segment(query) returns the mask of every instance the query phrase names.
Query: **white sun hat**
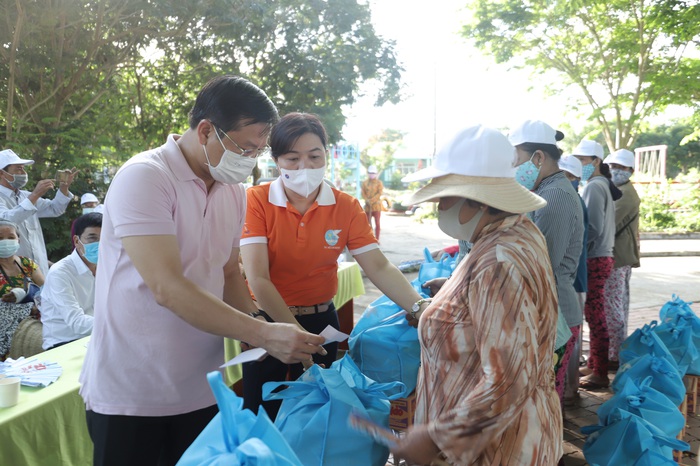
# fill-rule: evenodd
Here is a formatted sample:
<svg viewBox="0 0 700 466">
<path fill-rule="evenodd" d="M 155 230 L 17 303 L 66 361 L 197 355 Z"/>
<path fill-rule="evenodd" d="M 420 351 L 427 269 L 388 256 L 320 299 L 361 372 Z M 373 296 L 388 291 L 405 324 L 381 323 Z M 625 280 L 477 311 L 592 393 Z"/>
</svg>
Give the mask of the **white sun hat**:
<svg viewBox="0 0 700 466">
<path fill-rule="evenodd" d="M 526 189 L 516 182 L 514 165 L 516 158 L 515 149 L 504 135 L 495 129 L 477 125 L 462 130 L 444 147 L 437 153 L 432 166 L 405 177 L 402 181 L 417 181 L 431 179 L 430 183 L 413 194 L 409 202 L 415 204 L 450 196 L 456 196 L 474 200 L 503 211 L 513 213 L 526 213 L 543 207 L 547 204 L 544 199 Z"/>
<path fill-rule="evenodd" d="M 615 163 L 626 167 L 633 168 L 635 167 L 635 154 L 627 149 L 619 149 L 611 154 L 606 159 L 605 164 Z"/>
<path fill-rule="evenodd" d="M 21 164 L 22 165 L 30 165 L 34 164 L 34 161 L 29 159 L 21 159 L 15 152 L 10 149 L 0 151 L 0 169 L 3 169 L 9 165 Z"/>
<path fill-rule="evenodd" d="M 597 157 L 602 160 L 604 159 L 604 151 L 602 145 L 592 140 L 582 140 L 576 147 L 572 152 L 572 155 L 577 156 L 590 156 Z"/>
<path fill-rule="evenodd" d="M 572 155 L 568 155 L 560 158 L 558 164 L 559 168 L 566 171 L 574 176 L 578 178 L 582 178 L 582 164 L 577 158 Z"/>
<path fill-rule="evenodd" d="M 93 194 L 91 193 L 86 193 L 81 196 L 81 200 L 80 201 L 81 205 L 90 202 L 99 202 L 98 198 Z"/>
<path fill-rule="evenodd" d="M 539 120 L 527 120 L 511 131 L 508 137 L 511 144 L 515 146 L 526 143 L 547 144 L 556 145 L 556 143 L 564 138 L 564 134 L 560 131 L 556 130 L 546 123 Z"/>
</svg>

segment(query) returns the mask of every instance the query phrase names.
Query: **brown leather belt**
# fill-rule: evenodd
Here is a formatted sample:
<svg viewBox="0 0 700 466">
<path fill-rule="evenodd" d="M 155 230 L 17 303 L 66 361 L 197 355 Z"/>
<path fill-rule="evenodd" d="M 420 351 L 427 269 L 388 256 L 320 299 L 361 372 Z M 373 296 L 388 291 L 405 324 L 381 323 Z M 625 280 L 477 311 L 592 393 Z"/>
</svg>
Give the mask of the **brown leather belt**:
<svg viewBox="0 0 700 466">
<path fill-rule="evenodd" d="M 329 310 L 332 304 L 332 300 L 326 302 L 314 305 L 308 306 L 289 306 L 289 309 L 294 316 L 300 316 L 321 313 L 325 312 Z"/>
</svg>

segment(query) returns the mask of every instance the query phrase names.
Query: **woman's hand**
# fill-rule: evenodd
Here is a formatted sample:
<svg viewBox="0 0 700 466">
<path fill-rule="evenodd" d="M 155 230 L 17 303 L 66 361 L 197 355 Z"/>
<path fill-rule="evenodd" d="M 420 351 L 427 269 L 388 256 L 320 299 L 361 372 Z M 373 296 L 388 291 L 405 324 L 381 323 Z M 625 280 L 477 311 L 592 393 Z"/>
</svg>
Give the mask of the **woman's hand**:
<svg viewBox="0 0 700 466">
<path fill-rule="evenodd" d="M 442 278 L 438 278 L 432 279 L 427 281 L 421 285 L 424 288 L 428 288 L 430 292 L 430 297 L 434 297 L 437 293 L 440 290 L 447 280 L 448 279 L 444 277 L 440 277 Z"/>
<path fill-rule="evenodd" d="M 10 291 L 8 291 L 5 295 L 1 296 L 3 297 L 1 298 L 3 302 L 8 302 L 12 303 L 16 302 L 16 296 Z"/>
<path fill-rule="evenodd" d="M 408 464 L 429 465 L 438 455 L 440 451 L 429 435 L 427 425 L 423 424 L 413 426 L 407 431 L 406 435 L 401 438 L 397 446 L 391 449 L 392 454 L 396 457 L 406 460 Z"/>
</svg>

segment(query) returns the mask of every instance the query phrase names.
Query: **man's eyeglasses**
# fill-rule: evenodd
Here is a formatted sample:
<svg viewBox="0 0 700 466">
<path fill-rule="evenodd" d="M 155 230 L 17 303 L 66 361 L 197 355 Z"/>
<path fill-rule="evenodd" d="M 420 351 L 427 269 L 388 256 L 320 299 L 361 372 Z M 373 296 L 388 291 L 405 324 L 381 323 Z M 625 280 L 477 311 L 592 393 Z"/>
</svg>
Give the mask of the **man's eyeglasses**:
<svg viewBox="0 0 700 466">
<path fill-rule="evenodd" d="M 216 131 L 224 135 L 229 141 L 233 143 L 240 152 L 240 156 L 247 157 L 256 158 L 270 151 L 270 145 L 265 145 L 264 147 L 256 149 L 244 149 L 235 142 L 227 133 L 220 129 L 216 128 Z"/>
</svg>

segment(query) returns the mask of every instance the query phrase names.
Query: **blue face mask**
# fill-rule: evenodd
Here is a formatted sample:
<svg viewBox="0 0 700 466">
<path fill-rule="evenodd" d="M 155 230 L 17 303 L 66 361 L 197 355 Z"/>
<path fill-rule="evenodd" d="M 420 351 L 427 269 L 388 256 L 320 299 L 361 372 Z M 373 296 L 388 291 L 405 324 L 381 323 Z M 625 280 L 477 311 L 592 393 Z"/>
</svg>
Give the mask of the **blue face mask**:
<svg viewBox="0 0 700 466">
<path fill-rule="evenodd" d="M 85 251 L 84 254 L 85 259 L 93 264 L 97 264 L 98 260 L 99 242 L 100 241 L 86 244 L 81 243 L 83 246 Z"/>
<path fill-rule="evenodd" d="M 595 166 L 591 162 L 590 164 L 584 165 L 582 167 L 582 172 L 581 181 L 587 182 L 593 174 L 595 170 Z"/>
<path fill-rule="evenodd" d="M 572 182 L 571 180 L 572 187 L 573 185 L 574 190 L 578 192 L 579 186 L 579 181 L 577 180 L 573 180 Z"/>
<path fill-rule="evenodd" d="M 535 184 L 541 170 L 531 161 L 535 154 L 533 154 L 530 159 L 526 162 L 516 167 L 516 171 L 515 178 L 517 182 L 530 191 L 534 188 Z"/>
</svg>

